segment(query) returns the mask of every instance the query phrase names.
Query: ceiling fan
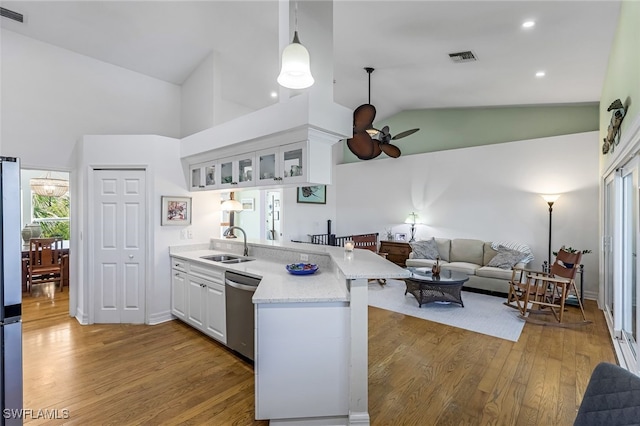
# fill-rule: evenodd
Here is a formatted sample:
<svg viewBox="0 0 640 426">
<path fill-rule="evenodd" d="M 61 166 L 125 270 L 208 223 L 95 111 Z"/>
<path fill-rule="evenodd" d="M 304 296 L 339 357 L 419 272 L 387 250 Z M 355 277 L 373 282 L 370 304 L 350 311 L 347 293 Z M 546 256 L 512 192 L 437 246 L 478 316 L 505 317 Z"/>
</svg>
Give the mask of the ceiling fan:
<svg viewBox="0 0 640 426">
<path fill-rule="evenodd" d="M 361 160 L 367 160 L 375 158 L 383 152 L 390 157 L 396 158 L 402 154 L 399 148 L 389 142 L 411 135 L 418 131 L 418 128 L 411 129 L 392 136 L 389 131 L 389 126 L 385 126 L 380 130 L 374 128 L 373 123 L 376 113 L 376 109 L 371 103 L 371 75 L 375 68 L 367 67 L 364 70 L 368 73 L 369 83 L 369 103 L 361 105 L 354 111 L 353 126 L 353 134 L 352 138 L 347 139 L 347 145 L 351 151 Z"/>
</svg>

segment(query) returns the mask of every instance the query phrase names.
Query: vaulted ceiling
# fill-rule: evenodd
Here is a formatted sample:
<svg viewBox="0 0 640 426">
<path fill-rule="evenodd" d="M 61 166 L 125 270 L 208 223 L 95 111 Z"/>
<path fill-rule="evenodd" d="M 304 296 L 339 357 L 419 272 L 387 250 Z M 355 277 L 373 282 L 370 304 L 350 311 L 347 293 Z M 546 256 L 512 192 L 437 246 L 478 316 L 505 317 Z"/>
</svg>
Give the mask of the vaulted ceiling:
<svg viewBox="0 0 640 426">
<path fill-rule="evenodd" d="M 333 11 L 334 33 L 334 100 L 351 109 L 367 101 L 367 76 L 363 68 L 368 65 L 377 69 L 372 76 L 371 102 L 378 108 L 378 118 L 384 118 L 403 110 L 426 108 L 443 108 L 597 102 L 600 97 L 610 49 L 614 38 L 620 7 L 620 1 L 401 1 L 335 0 Z M 276 79 L 279 65 L 278 27 L 278 3 L 274 0 L 255 1 L 3 1 L 1 6 L 24 14 L 27 20 L 22 24 L 2 18 L 1 27 L 57 46 L 172 83 L 180 84 L 212 50 L 219 53 L 224 98 L 257 110 L 276 101 L 269 94 L 277 89 Z M 454 63 L 448 53 L 471 50 L 478 57 L 476 62 Z M 535 20 L 535 27 L 524 29 L 521 24 L 527 20 Z M 545 71 L 545 77 L 535 77 L 537 71 Z M 300 32 L 304 44 L 303 26 L 300 22 Z"/>
</svg>

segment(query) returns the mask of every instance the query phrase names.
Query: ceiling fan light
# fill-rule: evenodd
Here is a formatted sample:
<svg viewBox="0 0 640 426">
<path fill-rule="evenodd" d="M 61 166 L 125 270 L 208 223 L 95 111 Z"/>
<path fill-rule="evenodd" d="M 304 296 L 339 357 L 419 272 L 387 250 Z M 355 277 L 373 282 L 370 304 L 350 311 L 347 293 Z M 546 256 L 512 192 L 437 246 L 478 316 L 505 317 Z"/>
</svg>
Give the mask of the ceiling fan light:
<svg viewBox="0 0 640 426">
<path fill-rule="evenodd" d="M 283 51 L 282 56 L 282 64 L 280 73 L 276 81 L 282 86 L 291 89 L 304 89 L 309 87 L 314 84 L 314 79 L 310 70 L 310 58 L 307 50 L 299 41 L 297 32 L 296 30 L 292 43 L 287 46 Z"/>
</svg>

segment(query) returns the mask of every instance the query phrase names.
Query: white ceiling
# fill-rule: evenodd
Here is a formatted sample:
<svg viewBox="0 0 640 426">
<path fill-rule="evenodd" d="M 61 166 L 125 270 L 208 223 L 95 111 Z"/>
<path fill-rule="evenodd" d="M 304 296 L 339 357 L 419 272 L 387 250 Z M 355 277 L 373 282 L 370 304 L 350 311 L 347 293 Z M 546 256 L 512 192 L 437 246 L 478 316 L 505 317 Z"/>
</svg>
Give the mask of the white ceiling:
<svg viewBox="0 0 640 426">
<path fill-rule="evenodd" d="M 618 0 L 594 1 L 399 1 L 335 0 L 334 5 L 334 100 L 351 109 L 367 101 L 367 75 L 363 68 L 368 65 L 377 69 L 372 76 L 371 100 L 378 110 L 378 119 L 409 109 L 598 102 L 601 92 L 620 7 Z M 26 15 L 26 24 L 19 24 L 2 17 L 2 27 L 42 41 L 179 85 L 211 51 L 219 52 L 224 97 L 256 110 L 274 102 L 269 93 L 275 90 L 279 64 L 278 31 L 278 5 L 276 0 L 237 1 L 1 1 L 2 6 Z M 452 63 L 447 54 L 471 49 L 479 60 L 471 63 Z M 534 28 L 526 30 L 520 26 L 527 18 L 537 21 Z M 538 70 L 547 72 L 544 78 L 534 77 Z M 299 30 L 304 45 L 303 28 Z"/>
</svg>

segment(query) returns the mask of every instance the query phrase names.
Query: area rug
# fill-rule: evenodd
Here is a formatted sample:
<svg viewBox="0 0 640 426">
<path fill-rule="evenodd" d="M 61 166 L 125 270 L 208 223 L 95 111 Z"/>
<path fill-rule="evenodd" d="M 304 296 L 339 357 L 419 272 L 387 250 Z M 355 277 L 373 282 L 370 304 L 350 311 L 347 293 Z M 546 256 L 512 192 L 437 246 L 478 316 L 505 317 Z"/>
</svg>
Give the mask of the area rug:
<svg viewBox="0 0 640 426">
<path fill-rule="evenodd" d="M 457 304 L 427 303 L 420 308 L 414 296 L 409 293 L 404 294 L 406 288 L 404 281 L 396 280 L 387 280 L 386 285 L 382 286 L 372 281 L 368 289 L 369 305 L 379 308 L 463 329 L 512 341 L 517 342 L 524 326 L 524 321 L 518 317 L 518 311 L 503 304 L 504 298 L 463 291 L 462 296 L 464 308 Z"/>
</svg>

